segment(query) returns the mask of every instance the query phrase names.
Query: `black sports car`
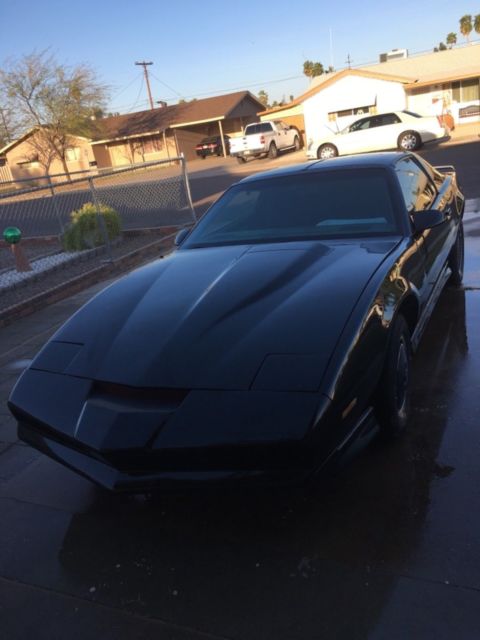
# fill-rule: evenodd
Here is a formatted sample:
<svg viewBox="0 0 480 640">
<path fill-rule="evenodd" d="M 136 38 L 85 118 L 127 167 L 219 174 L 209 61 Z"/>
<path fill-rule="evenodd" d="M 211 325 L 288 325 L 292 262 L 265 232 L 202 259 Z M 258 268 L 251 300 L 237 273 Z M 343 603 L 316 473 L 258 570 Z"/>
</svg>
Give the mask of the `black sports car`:
<svg viewBox="0 0 480 640">
<path fill-rule="evenodd" d="M 223 155 L 223 151 L 222 140 L 221 136 L 211 136 L 203 139 L 195 148 L 197 156 L 201 157 L 204 160 L 206 156 L 213 155 L 219 156 Z M 228 156 L 230 152 L 230 138 L 227 134 L 223 136 L 225 146 L 225 150 Z"/>
<path fill-rule="evenodd" d="M 58 331 L 21 376 L 8 403 L 18 421 L 20 438 L 76 471 L 109 488 L 141 490 L 180 482 L 286 483 L 306 480 L 339 454 L 364 430 L 374 412 L 384 435 L 395 436 L 408 422 L 410 353 L 416 347 L 444 284 L 461 282 L 463 266 L 463 197 L 458 188 L 453 167 L 434 168 L 411 153 L 383 153 L 318 161 L 249 177 L 228 189 L 193 229 L 180 231 L 175 254 L 134 271 L 93 298 Z"/>
</svg>

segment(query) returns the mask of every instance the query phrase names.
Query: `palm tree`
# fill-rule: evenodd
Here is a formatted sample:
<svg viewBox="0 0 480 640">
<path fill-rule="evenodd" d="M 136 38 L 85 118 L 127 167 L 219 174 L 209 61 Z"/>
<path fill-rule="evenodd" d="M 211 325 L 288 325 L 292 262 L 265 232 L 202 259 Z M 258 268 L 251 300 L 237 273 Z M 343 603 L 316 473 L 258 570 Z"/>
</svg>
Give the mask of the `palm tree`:
<svg viewBox="0 0 480 640">
<path fill-rule="evenodd" d="M 319 62 L 313 62 L 309 60 L 305 60 L 303 67 L 303 73 L 308 77 L 312 78 L 324 74 L 324 69 L 323 65 Z"/>
<path fill-rule="evenodd" d="M 451 32 L 447 35 L 446 40 L 446 42 L 450 49 L 457 43 L 457 37 L 456 33 L 452 32 Z"/>
<path fill-rule="evenodd" d="M 474 16 L 474 23 L 473 25 L 476 32 L 476 33 L 480 34 L 480 14 L 476 14 L 478 15 Z"/>
<path fill-rule="evenodd" d="M 460 31 L 464 37 L 466 37 L 467 41 L 469 41 L 469 36 L 473 28 L 472 21 L 472 16 L 470 15 L 464 15 L 459 21 L 460 27 Z"/>
</svg>

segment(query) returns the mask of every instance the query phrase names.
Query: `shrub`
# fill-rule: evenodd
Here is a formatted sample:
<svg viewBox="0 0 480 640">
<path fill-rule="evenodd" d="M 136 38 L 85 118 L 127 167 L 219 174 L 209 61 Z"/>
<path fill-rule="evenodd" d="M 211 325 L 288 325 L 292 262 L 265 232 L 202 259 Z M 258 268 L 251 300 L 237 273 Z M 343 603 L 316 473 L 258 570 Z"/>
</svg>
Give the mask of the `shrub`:
<svg viewBox="0 0 480 640">
<path fill-rule="evenodd" d="M 79 209 L 74 211 L 70 214 L 71 222 L 69 226 L 65 231 L 62 238 L 63 246 L 66 251 L 78 251 L 93 248 L 104 244 L 104 238 L 98 223 L 96 207 L 93 203 L 87 202 Z M 99 204 L 99 211 L 103 218 L 108 236 L 110 240 L 120 235 L 121 231 L 121 221 L 118 213 L 112 208 L 106 205 Z"/>
</svg>

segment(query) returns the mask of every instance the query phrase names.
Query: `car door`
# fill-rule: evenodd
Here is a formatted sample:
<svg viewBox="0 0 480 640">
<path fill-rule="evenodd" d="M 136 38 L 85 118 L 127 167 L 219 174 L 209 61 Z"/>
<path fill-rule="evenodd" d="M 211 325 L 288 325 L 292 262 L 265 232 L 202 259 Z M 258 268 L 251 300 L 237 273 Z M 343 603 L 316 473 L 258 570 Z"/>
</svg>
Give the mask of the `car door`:
<svg viewBox="0 0 480 640">
<path fill-rule="evenodd" d="M 281 121 L 275 121 L 275 124 L 278 136 L 277 137 L 277 147 L 282 148 L 290 146 L 289 136 L 290 128 Z"/>
<path fill-rule="evenodd" d="M 438 192 L 437 187 L 431 177 L 412 155 L 399 160 L 396 165 L 396 170 L 408 212 L 413 224 L 415 216 L 425 209 L 439 208 L 445 212 L 446 219 L 444 223 L 415 235 L 415 240 L 423 252 L 424 262 L 423 270 L 424 274 L 422 285 L 419 289 L 421 305 L 425 305 L 430 297 L 445 265 L 452 242 L 449 236 L 454 234 L 454 227 L 452 223 L 451 198 L 446 197 L 438 198 Z M 444 202 L 443 206 L 440 200 Z"/>
<path fill-rule="evenodd" d="M 345 133 L 340 133 L 335 141 L 341 154 L 349 154 L 360 153 L 371 150 L 371 129 L 370 129 L 373 117 L 367 117 L 356 121 L 351 125 Z"/>
<path fill-rule="evenodd" d="M 397 114 L 393 113 L 387 113 L 375 116 L 372 118 L 372 122 L 370 126 L 371 130 L 371 150 L 382 150 L 396 148 L 398 135 L 399 135 L 402 123 Z"/>
</svg>

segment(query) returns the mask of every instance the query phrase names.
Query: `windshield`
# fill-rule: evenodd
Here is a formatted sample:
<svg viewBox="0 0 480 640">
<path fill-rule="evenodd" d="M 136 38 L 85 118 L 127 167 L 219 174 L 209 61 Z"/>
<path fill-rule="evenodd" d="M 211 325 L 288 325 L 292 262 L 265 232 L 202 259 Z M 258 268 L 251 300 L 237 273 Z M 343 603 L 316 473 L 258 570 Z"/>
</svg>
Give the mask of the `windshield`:
<svg viewBox="0 0 480 640">
<path fill-rule="evenodd" d="M 245 130 L 246 135 L 263 133 L 272 132 L 272 125 L 268 121 L 264 123 L 252 124 L 247 126 Z"/>
<path fill-rule="evenodd" d="M 304 173 L 238 184 L 226 192 L 194 229 L 182 248 L 193 248 L 216 245 L 262 243 L 313 239 L 359 237 L 394 234 L 399 232 L 391 197 L 387 172 L 379 169 L 346 170 Z"/>
</svg>

